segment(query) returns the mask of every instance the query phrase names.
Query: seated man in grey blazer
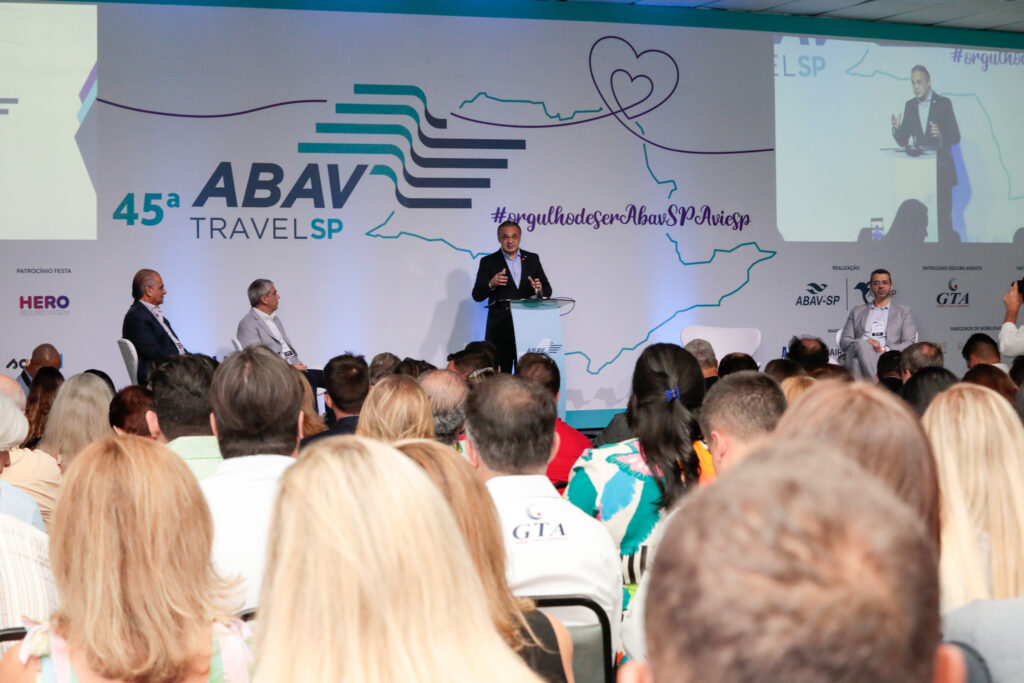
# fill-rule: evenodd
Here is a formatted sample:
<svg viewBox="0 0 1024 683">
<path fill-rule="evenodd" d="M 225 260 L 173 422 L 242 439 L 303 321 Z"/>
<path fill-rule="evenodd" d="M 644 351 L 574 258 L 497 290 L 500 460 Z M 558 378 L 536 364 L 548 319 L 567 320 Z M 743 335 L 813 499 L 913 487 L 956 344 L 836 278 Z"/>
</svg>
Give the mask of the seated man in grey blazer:
<svg viewBox="0 0 1024 683">
<path fill-rule="evenodd" d="M 851 310 L 842 332 L 840 340 L 840 350 L 846 353 L 846 367 L 857 377 L 873 380 L 876 375 L 878 359 L 882 353 L 891 350 L 901 351 L 915 342 L 918 334 L 913 318 L 908 307 L 891 302 L 892 292 L 892 276 L 886 269 L 876 269 L 871 273 L 869 288 L 874 297 L 871 303 L 858 306 Z"/>
<path fill-rule="evenodd" d="M 280 297 L 273 282 L 266 279 L 256 279 L 248 287 L 248 298 L 252 308 L 239 322 L 236 335 L 243 348 L 255 345 L 265 346 L 299 370 L 306 371 L 307 367 L 301 362 L 285 331 L 283 324 L 276 314 L 279 305 Z"/>
</svg>

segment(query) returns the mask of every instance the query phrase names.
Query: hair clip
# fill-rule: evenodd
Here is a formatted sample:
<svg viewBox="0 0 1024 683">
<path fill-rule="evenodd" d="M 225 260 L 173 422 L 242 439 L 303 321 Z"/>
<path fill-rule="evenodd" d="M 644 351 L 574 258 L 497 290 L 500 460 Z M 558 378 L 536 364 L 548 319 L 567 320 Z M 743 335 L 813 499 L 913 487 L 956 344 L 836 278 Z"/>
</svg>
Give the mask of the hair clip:
<svg viewBox="0 0 1024 683">
<path fill-rule="evenodd" d="M 667 390 L 665 392 L 666 396 L 666 400 L 670 402 L 674 399 L 680 398 L 680 395 L 678 387 L 674 387 L 673 389 Z"/>
</svg>

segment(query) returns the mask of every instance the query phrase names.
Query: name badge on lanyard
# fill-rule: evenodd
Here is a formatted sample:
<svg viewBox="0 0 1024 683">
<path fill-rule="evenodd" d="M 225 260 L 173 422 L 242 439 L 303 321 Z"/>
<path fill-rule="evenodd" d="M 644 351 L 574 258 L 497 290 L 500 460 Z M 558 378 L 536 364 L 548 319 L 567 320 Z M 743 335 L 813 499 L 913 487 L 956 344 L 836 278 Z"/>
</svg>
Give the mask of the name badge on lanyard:
<svg viewBox="0 0 1024 683">
<path fill-rule="evenodd" d="M 285 347 L 280 354 L 282 358 L 286 360 L 289 364 L 293 363 L 296 356 L 295 352 L 290 348 Z"/>
<path fill-rule="evenodd" d="M 882 320 L 876 320 L 872 322 L 871 331 L 871 337 L 880 338 L 885 336 L 885 327 Z"/>
</svg>

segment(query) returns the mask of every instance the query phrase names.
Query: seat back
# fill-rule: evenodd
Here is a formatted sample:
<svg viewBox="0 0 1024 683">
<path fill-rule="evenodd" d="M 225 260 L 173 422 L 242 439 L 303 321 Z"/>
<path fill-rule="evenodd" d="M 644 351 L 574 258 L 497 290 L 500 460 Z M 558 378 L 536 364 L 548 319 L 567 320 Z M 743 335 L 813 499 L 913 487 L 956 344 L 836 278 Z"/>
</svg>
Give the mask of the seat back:
<svg viewBox="0 0 1024 683">
<path fill-rule="evenodd" d="M 138 368 L 139 364 L 137 351 L 133 343 L 129 340 L 124 338 L 117 339 L 117 344 L 123 358 L 131 384 L 138 384 Z"/>
<path fill-rule="evenodd" d="M 232 345 L 235 351 L 242 351 L 243 347 L 240 341 L 237 337 L 233 337 L 231 340 Z"/>
<path fill-rule="evenodd" d="M 583 607 L 593 612 L 599 623 L 577 626 L 567 627 L 573 642 L 573 673 L 576 683 L 615 683 L 615 670 L 613 664 L 611 625 L 603 608 L 590 598 L 580 595 L 530 597 L 541 610 L 557 607 Z"/>
</svg>

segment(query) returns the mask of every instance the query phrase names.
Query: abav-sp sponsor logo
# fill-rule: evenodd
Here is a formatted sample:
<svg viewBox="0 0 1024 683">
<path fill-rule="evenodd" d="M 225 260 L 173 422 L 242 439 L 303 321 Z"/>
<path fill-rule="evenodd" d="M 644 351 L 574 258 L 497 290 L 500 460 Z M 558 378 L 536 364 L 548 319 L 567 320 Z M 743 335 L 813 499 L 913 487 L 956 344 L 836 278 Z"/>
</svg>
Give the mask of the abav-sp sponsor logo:
<svg viewBox="0 0 1024 683">
<path fill-rule="evenodd" d="M 962 290 L 956 278 L 950 278 L 947 283 L 946 290 L 939 293 L 936 297 L 937 308 L 945 308 L 955 307 L 957 308 L 969 306 L 969 292 Z"/>
<path fill-rule="evenodd" d="M 66 295 L 19 295 L 18 299 L 19 307 L 19 312 L 23 315 L 67 315 L 70 311 L 70 298 Z"/>
<path fill-rule="evenodd" d="M 841 300 L 841 296 L 833 293 L 826 293 L 829 287 L 828 283 L 822 283 L 810 282 L 805 285 L 806 294 L 798 295 L 795 304 L 797 306 L 833 306 Z"/>
</svg>

